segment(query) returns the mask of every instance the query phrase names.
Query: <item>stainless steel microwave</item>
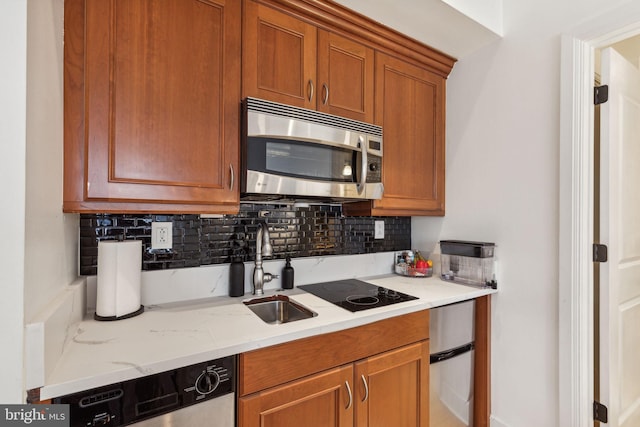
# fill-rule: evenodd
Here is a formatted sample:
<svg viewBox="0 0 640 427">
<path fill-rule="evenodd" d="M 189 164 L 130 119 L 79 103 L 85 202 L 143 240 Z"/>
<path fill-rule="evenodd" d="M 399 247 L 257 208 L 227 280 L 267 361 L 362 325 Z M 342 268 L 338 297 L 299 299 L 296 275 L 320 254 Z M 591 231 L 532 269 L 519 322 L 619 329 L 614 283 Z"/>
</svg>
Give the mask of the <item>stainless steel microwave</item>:
<svg viewBox="0 0 640 427">
<path fill-rule="evenodd" d="M 310 110 L 253 98 L 246 98 L 243 103 L 242 184 L 241 194 L 244 200 L 285 199 L 321 199 L 338 201 L 372 199 L 380 199 L 383 195 L 382 172 L 383 141 L 381 127 L 370 124 Z"/>
</svg>

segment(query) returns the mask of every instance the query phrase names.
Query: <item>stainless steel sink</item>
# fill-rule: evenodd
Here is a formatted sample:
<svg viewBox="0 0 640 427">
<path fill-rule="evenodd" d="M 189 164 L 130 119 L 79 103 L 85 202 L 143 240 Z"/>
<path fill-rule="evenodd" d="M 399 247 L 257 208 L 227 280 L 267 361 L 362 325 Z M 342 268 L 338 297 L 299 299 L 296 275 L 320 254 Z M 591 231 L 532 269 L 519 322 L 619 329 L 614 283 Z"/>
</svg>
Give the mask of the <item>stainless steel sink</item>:
<svg viewBox="0 0 640 427">
<path fill-rule="evenodd" d="M 260 319 L 269 324 L 278 324 L 291 322 L 311 318 L 318 314 L 284 295 L 277 294 L 272 296 L 255 298 L 244 302 Z"/>
</svg>

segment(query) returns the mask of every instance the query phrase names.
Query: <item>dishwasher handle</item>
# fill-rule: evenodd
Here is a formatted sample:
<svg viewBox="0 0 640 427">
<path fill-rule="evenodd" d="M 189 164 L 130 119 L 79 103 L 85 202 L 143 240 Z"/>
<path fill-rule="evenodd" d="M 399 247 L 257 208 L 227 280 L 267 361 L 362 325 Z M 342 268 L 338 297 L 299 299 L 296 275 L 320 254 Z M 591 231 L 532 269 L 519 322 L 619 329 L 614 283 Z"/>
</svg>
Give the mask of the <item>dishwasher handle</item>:
<svg viewBox="0 0 640 427">
<path fill-rule="evenodd" d="M 430 355 L 430 364 L 432 364 L 444 361 L 465 353 L 470 351 L 474 349 L 474 342 L 470 342 L 461 346 L 440 352 L 434 353 Z"/>
</svg>

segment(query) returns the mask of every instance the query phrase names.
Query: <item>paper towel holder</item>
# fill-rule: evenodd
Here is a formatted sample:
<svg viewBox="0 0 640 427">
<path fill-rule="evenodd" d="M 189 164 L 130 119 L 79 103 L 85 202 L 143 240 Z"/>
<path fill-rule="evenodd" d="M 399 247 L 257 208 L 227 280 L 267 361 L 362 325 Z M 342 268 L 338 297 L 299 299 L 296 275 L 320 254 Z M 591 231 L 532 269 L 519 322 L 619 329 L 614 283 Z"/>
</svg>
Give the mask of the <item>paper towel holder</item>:
<svg viewBox="0 0 640 427">
<path fill-rule="evenodd" d="M 140 299 L 141 281 L 142 244 L 141 240 L 105 240 L 98 242 L 98 259 L 97 282 L 96 309 L 94 319 L 98 321 L 112 321 L 125 319 L 140 315 L 145 311 Z"/>
<path fill-rule="evenodd" d="M 141 304 L 139 309 L 133 312 L 120 316 L 100 316 L 96 313 L 94 313 L 94 320 L 101 321 L 112 321 L 125 319 L 129 318 L 134 317 L 143 313 L 144 311 L 144 306 L 142 305 Z"/>
</svg>

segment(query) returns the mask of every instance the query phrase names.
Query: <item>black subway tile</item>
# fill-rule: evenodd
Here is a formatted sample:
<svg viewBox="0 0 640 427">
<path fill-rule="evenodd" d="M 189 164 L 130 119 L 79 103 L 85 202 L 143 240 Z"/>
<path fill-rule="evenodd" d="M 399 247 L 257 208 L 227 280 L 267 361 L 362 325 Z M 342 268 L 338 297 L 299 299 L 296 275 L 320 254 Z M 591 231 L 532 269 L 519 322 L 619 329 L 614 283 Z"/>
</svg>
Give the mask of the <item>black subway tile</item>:
<svg viewBox="0 0 640 427">
<path fill-rule="evenodd" d="M 340 205 L 313 205 L 304 209 L 280 204 L 262 204 L 242 203 L 238 215 L 226 215 L 221 218 L 200 218 L 196 215 L 156 215 L 82 214 L 80 223 L 81 274 L 95 274 L 96 265 L 98 240 L 124 238 L 142 240 L 144 247 L 143 270 L 190 267 L 230 262 L 231 256 L 240 256 L 249 261 L 255 259 L 255 241 L 258 223 L 267 223 L 270 228 L 275 259 L 283 258 L 288 254 L 295 258 L 299 257 L 341 254 L 355 254 L 404 249 L 411 247 L 411 219 L 402 217 L 343 217 Z M 150 250 L 151 221 L 172 222 L 174 227 L 174 245 L 172 250 Z M 374 240 L 374 220 L 379 218 L 385 221 L 385 240 Z"/>
</svg>

